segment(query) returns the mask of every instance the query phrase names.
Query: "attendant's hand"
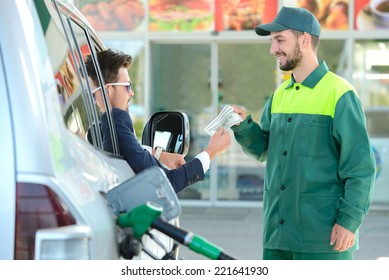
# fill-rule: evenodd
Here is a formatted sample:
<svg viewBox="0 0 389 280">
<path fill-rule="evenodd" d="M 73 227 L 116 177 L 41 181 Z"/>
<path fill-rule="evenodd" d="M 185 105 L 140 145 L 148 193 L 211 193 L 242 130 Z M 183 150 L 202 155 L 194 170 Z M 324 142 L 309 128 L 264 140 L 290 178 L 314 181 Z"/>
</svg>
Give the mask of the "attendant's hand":
<svg viewBox="0 0 389 280">
<path fill-rule="evenodd" d="M 239 114 L 243 121 L 247 118 L 247 114 L 246 110 L 242 107 L 240 107 L 236 105 L 231 105 L 231 106 L 234 110 L 235 113 Z M 240 125 L 241 121 L 240 123 L 234 124 L 236 125 Z"/>
<path fill-rule="evenodd" d="M 210 156 L 210 160 L 212 160 L 218 155 L 222 153 L 226 150 L 227 150 L 231 143 L 230 135 L 228 131 L 224 131 L 224 130 L 221 126 L 216 133 L 212 135 L 208 146 L 205 150 L 209 155 Z"/>
<path fill-rule="evenodd" d="M 172 169 L 176 169 L 177 168 L 186 163 L 183 155 L 179 154 L 170 153 L 166 152 L 162 152 L 160 156 L 159 161 L 168 168 Z"/>
<path fill-rule="evenodd" d="M 330 239 L 330 246 L 335 245 L 334 250 L 341 252 L 346 250 L 353 246 L 355 241 L 355 234 L 343 227 L 337 224 L 335 224 L 332 230 L 331 236 Z"/>
</svg>

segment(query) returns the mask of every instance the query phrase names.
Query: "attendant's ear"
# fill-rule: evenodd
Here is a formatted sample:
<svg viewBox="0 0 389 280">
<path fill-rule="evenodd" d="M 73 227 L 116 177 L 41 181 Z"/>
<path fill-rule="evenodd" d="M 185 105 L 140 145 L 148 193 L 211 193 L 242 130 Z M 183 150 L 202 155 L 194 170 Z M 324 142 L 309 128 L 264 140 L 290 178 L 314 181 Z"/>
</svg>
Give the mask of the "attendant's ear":
<svg viewBox="0 0 389 280">
<path fill-rule="evenodd" d="M 303 47 L 308 47 L 310 45 L 311 39 L 311 35 L 307 33 L 305 33 L 301 36 L 303 37 L 303 42 L 302 40 Z"/>
</svg>

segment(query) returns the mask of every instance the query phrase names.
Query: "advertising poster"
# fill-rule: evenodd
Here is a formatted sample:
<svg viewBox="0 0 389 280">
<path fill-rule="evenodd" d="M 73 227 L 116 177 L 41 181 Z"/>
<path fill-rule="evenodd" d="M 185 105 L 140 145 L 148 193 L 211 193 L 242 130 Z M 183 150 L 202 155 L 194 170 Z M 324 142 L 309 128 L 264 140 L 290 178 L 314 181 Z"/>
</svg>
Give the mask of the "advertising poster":
<svg viewBox="0 0 389 280">
<path fill-rule="evenodd" d="M 75 2 L 76 6 L 80 9 L 81 13 L 85 16 L 93 28 L 97 31 L 129 31 L 144 30 L 145 28 L 144 20 L 145 16 L 144 0 L 79 0 Z"/>
<path fill-rule="evenodd" d="M 312 12 L 316 17 L 320 23 L 322 30 L 345 30 L 349 29 L 348 20 L 349 0 L 286 0 L 283 1 L 285 6 L 292 6 L 305 8 Z"/>
<path fill-rule="evenodd" d="M 164 32 L 179 31 L 187 32 L 198 31 L 230 31 L 252 30 L 256 25 L 272 21 L 278 12 L 277 0 L 231 0 L 227 1 L 221 0 L 74 0 L 76 5 L 94 28 L 98 31 L 145 31 L 147 25 L 150 31 L 160 31 Z M 323 30 L 348 30 L 349 10 L 349 0 L 283 0 L 282 5 L 287 6 L 302 7 L 311 11 L 319 21 Z M 389 0 L 354 0 L 354 29 L 361 30 L 389 29 Z M 149 1 L 149 22 L 145 23 L 145 1 Z"/>
<path fill-rule="evenodd" d="M 358 30 L 372 30 L 389 29 L 389 0 L 355 0 L 354 7 L 355 5 L 354 16 L 355 20 L 354 24 L 354 28 Z"/>
<path fill-rule="evenodd" d="M 243 30 L 253 30 L 255 26 L 272 21 L 276 15 L 277 11 L 277 0 L 230 0 L 232 1 L 215 0 L 215 31 L 232 30 L 238 31 Z"/>
<path fill-rule="evenodd" d="M 234 31 L 247 30 L 253 30 L 256 25 L 271 22 L 277 14 L 277 0 L 231 0 L 227 1 L 223 0 L 148 0 L 149 12 L 149 22 L 145 23 L 145 4 L 147 0 L 76 0 L 75 4 L 90 23 L 96 31 L 144 31 L 147 26 L 150 32 L 164 32 L 225 31 L 230 30 Z"/>
<path fill-rule="evenodd" d="M 214 0 L 149 0 L 149 15 L 150 19 L 149 24 L 149 30 L 162 32 L 183 31 L 187 32 L 198 31 L 208 31 L 213 30 L 214 20 L 214 12 L 213 8 Z"/>
</svg>

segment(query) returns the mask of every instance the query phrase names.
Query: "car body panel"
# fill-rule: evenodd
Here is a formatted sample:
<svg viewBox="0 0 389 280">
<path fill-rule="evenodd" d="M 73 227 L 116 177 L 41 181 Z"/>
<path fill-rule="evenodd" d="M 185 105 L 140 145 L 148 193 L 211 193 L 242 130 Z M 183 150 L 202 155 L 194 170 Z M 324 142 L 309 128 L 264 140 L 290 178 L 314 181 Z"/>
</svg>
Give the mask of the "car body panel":
<svg viewBox="0 0 389 280">
<path fill-rule="evenodd" d="M 0 161 L 0 176 L 1 180 L 0 185 L 0 191 L 2 195 L 0 195 L 0 228 L 0 242 L 1 246 L 0 255 L 0 259 L 11 259 L 13 256 L 13 246 L 12 242 L 2 242 L 1 240 L 14 240 L 14 235 L 15 221 L 14 217 L 15 209 L 15 189 L 11 186 L 15 186 L 15 154 L 14 137 L 11 122 L 11 115 L 7 90 L 7 84 L 5 78 L 2 49 L 0 45 L 0 115 L 2 132 L 1 138 L 0 153 L 3 157 Z"/>
<path fill-rule="evenodd" d="M 1 156 L 0 209 L 0 259 L 44 259 L 48 256 L 53 258 L 108 259 L 121 259 L 120 243 L 128 233 L 124 233 L 116 224 L 116 215 L 106 199 L 106 193 L 136 175 L 125 160 L 118 152 L 110 153 L 103 150 L 101 132 L 98 128 L 100 113 L 93 100 L 83 61 L 86 55 L 105 49 L 104 45 L 88 22 L 71 3 L 54 0 L 35 0 L 31 1 L 4 1 L 0 13 L 0 125 L 2 132 L 0 151 Z M 84 250 L 82 254 L 72 254 L 78 250 L 66 251 L 67 240 L 81 245 L 77 248 Z M 112 141 L 116 141 L 115 128 L 111 122 L 110 129 Z M 45 249 L 51 247 L 58 251 L 57 256 Z M 170 248 L 172 243 L 170 239 L 163 242 Z M 58 222 L 62 214 L 67 220 Z M 57 207 L 50 208 L 52 199 Z M 26 204 L 30 207 L 27 211 L 23 208 Z M 110 114 L 109 104 L 105 110 Z M 87 137 L 90 131 L 92 141 Z M 190 129 L 185 127 L 184 134 Z M 150 248 L 153 252 L 159 248 Z"/>
<path fill-rule="evenodd" d="M 96 152 L 96 149 L 69 131 L 64 124 L 55 79 L 38 17 L 32 1 L 6 1 L 2 6 L 0 13 L 0 38 L 1 60 L 0 85 L 1 93 L 0 97 L 3 134 L 1 143 L 2 167 L 1 197 L 0 210 L 1 215 L 0 224 L 1 229 L 0 242 L 1 251 L 0 259 L 13 259 L 15 238 L 15 204 L 16 182 L 38 183 L 51 188 L 70 209 L 78 224 L 91 229 L 92 259 L 119 259 L 116 225 L 109 207 L 100 192 L 106 192 L 134 174 L 123 159 L 118 159 L 119 163 L 115 165 L 114 160 L 103 152 Z M 13 28 L 6 27 L 12 21 Z"/>
</svg>

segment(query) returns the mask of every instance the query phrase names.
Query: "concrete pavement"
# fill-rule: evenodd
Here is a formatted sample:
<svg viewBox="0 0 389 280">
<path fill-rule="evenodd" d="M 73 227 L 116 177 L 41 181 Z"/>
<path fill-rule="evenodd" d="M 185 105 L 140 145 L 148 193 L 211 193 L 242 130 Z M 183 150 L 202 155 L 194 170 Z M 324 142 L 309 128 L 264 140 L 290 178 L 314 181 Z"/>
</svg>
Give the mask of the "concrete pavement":
<svg viewBox="0 0 389 280">
<path fill-rule="evenodd" d="M 244 259 L 249 260 L 262 259 L 262 208 L 210 207 L 190 207 L 186 206 L 182 208 L 182 214 L 180 218 L 180 226 L 185 230 L 190 231 L 205 238 L 210 242 L 222 248 L 223 252 L 233 256 L 238 259 Z M 361 260 L 373 260 L 384 257 L 389 258 L 389 205 L 379 206 L 373 205 L 360 229 L 360 249 L 354 253 L 354 259 Z M 202 260 L 207 258 L 194 252 L 183 246 L 180 246 L 180 255 L 181 259 L 192 260 Z"/>
</svg>

